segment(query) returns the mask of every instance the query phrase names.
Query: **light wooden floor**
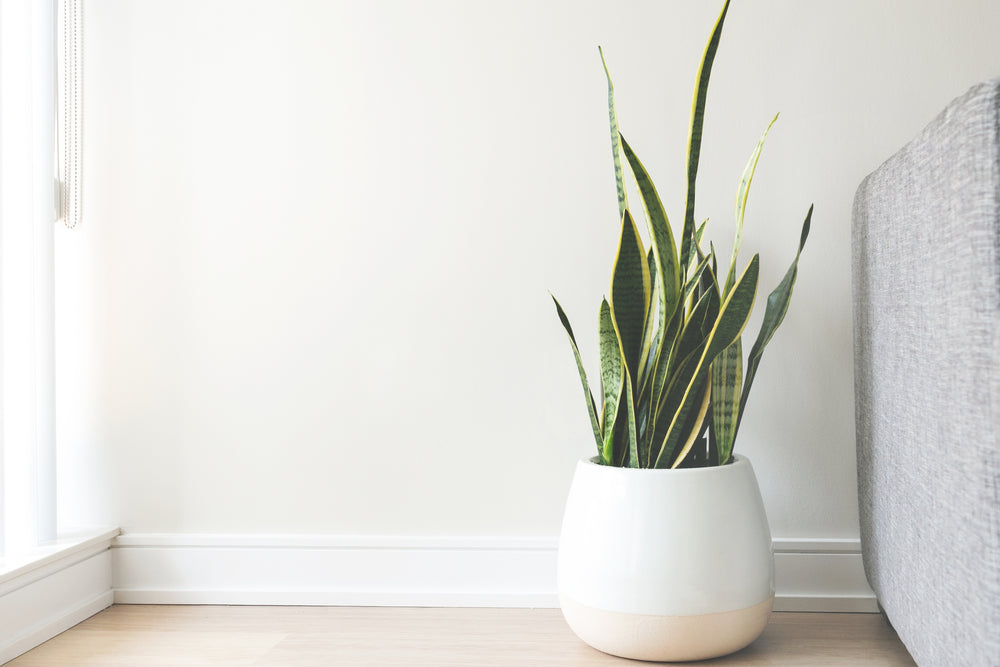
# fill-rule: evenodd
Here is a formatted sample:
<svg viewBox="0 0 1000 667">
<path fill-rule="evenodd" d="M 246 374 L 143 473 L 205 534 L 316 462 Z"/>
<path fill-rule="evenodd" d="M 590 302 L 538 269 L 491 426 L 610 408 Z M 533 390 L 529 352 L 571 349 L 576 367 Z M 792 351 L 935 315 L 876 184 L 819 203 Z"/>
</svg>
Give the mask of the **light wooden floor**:
<svg viewBox="0 0 1000 667">
<path fill-rule="evenodd" d="M 11 667 L 91 665 L 313 665 L 390 666 L 571 665 L 576 667 L 647 664 L 615 658 L 589 648 L 572 634 L 558 610 L 293 607 L 158 606 L 123 605 L 110 608 L 7 664 Z M 699 665 L 873 666 L 914 664 L 893 631 L 878 614 L 774 613 L 762 637 L 738 654 Z"/>
</svg>

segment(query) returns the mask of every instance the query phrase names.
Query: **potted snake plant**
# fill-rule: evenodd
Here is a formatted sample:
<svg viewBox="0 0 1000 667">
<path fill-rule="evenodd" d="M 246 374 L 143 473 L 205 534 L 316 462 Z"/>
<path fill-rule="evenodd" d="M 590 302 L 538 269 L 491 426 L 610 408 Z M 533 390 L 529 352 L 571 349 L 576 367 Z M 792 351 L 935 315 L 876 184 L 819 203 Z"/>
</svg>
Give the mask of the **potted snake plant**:
<svg viewBox="0 0 1000 667">
<path fill-rule="evenodd" d="M 713 244 L 703 245 L 705 223 L 696 224 L 694 204 L 708 83 L 730 0 L 726 0 L 704 51 L 695 86 L 687 156 L 687 192 L 680 234 L 676 238 L 651 177 L 619 128 L 610 73 L 601 51 L 608 86 L 608 104 L 620 229 L 609 294 L 600 305 L 598 317 L 600 390 L 594 399 L 569 319 L 553 295 L 557 313 L 569 339 L 580 377 L 597 455 L 578 463 L 565 510 L 558 559 L 558 584 L 561 607 L 570 626 L 584 641 L 608 653 L 645 660 L 697 660 L 731 653 L 749 644 L 762 632 L 774 602 L 772 541 L 751 461 L 732 452 L 763 351 L 784 319 L 795 282 L 799 258 L 809 231 L 812 208 L 806 213 L 794 261 L 767 299 L 761 327 L 744 361 L 742 337 L 758 293 L 759 255 L 741 264 L 739 254 L 748 193 L 771 121 L 751 154 L 739 181 L 735 203 L 735 238 L 728 264 L 719 262 Z M 625 163 L 632 172 L 648 229 L 648 245 L 643 242 L 627 200 Z"/>
</svg>

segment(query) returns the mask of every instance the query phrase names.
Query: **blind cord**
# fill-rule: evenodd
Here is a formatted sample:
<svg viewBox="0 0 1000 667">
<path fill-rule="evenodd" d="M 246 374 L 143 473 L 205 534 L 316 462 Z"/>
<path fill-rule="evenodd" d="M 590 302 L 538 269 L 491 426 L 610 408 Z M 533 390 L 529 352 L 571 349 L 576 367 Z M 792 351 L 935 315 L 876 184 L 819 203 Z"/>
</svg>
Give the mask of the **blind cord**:
<svg viewBox="0 0 1000 667">
<path fill-rule="evenodd" d="M 62 70 L 59 112 L 57 123 L 58 146 L 56 158 L 59 183 L 59 197 L 58 216 L 69 230 L 74 228 L 82 221 L 82 164 L 83 154 L 82 137 L 83 115 L 83 43 L 84 37 L 82 7 L 82 0 L 62 0 L 62 56 L 59 60 Z"/>
</svg>

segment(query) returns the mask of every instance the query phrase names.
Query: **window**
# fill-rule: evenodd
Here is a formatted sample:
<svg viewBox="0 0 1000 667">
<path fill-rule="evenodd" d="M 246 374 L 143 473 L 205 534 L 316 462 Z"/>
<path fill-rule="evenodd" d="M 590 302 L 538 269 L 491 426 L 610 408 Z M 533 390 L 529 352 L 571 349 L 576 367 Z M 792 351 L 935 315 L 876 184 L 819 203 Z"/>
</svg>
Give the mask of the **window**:
<svg viewBox="0 0 1000 667">
<path fill-rule="evenodd" d="M 55 210 L 56 0 L 3 0 L 0 4 L 0 555 L 11 555 L 56 538 L 55 495 L 53 249 Z"/>
</svg>

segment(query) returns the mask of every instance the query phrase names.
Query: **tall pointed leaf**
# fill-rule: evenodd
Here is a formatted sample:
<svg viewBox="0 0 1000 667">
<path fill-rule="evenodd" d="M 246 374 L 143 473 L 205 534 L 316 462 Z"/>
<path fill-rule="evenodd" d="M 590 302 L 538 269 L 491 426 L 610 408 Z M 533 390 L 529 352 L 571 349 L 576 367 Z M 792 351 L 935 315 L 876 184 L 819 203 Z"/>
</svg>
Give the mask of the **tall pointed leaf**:
<svg viewBox="0 0 1000 667">
<path fill-rule="evenodd" d="M 619 403 L 623 388 L 624 374 L 624 363 L 621 353 L 621 345 L 611 317 L 610 307 L 606 299 L 601 304 L 599 316 L 599 331 L 600 361 L 603 391 L 603 407 L 600 424 L 603 436 L 602 460 L 608 461 L 612 460 L 616 417 L 618 413 Z"/>
<path fill-rule="evenodd" d="M 745 211 L 751 182 L 767 135 L 769 131 L 778 118 L 778 114 L 776 114 L 765 130 L 760 138 L 743 171 L 735 202 L 736 233 L 732 251 L 731 263 L 723 292 L 723 296 L 727 294 L 731 288 L 735 277 L 735 270 L 738 254 L 741 244 Z"/>
<path fill-rule="evenodd" d="M 638 376 L 644 326 L 649 303 L 650 287 L 650 279 L 645 251 L 631 216 L 627 210 L 623 214 L 620 242 L 614 265 L 610 293 L 610 305 L 612 317 L 622 343 L 622 352 L 628 371 L 632 378 L 633 384 Z"/>
<path fill-rule="evenodd" d="M 650 297 L 649 308 L 644 325 L 643 340 L 640 361 L 640 369 L 637 385 L 641 388 L 647 386 L 652 367 L 660 347 L 660 343 L 657 339 L 662 337 L 662 330 L 664 326 L 659 305 L 661 301 L 659 294 L 661 288 L 653 250 L 651 247 L 647 253 L 647 265 L 650 275 L 652 292 Z"/>
<path fill-rule="evenodd" d="M 704 341 L 706 336 L 702 334 L 707 319 L 709 331 L 714 324 L 718 311 L 718 296 L 710 290 L 704 293 L 690 313 L 681 332 L 676 348 L 675 358 L 682 359 L 688 355 L 698 344 Z"/>
<path fill-rule="evenodd" d="M 607 463 L 603 458 L 603 445 L 595 402 L 587 380 L 586 374 L 572 328 L 565 313 L 556 298 L 552 296 L 560 320 L 569 338 L 578 370 L 587 403 L 588 413 L 599 454 L 602 458 L 602 462 Z"/>
<path fill-rule="evenodd" d="M 663 314 L 663 319 L 667 320 L 672 314 L 679 300 L 680 284 L 680 273 L 677 258 L 677 249 L 666 213 L 654 185 L 645 168 L 626 140 L 622 136 L 622 145 L 627 159 L 632 169 L 643 202 L 650 234 L 651 246 L 657 266 L 657 277 L 663 290 L 660 297 L 659 311 Z"/>
<path fill-rule="evenodd" d="M 705 382 L 705 387 L 694 423 L 688 437 L 682 446 L 671 467 L 672 468 L 677 468 L 690 451 L 694 444 L 698 439 L 707 414 L 710 403 L 712 384 L 711 382 Z"/>
<path fill-rule="evenodd" d="M 624 182 L 624 172 L 621 160 L 621 144 L 619 127 L 615 108 L 613 84 L 601 47 L 599 45 L 599 51 L 606 75 L 608 86 L 608 103 L 613 159 L 620 217 L 627 208 L 627 197 Z"/>
<path fill-rule="evenodd" d="M 632 388 L 633 384 L 627 377 L 625 383 L 626 408 L 628 431 L 627 429 L 628 441 L 628 460 L 627 467 L 636 468 L 640 466 L 634 406 L 634 396 Z"/>
<path fill-rule="evenodd" d="M 708 85 L 714 60 L 718 47 L 725 18 L 729 5 L 729 0 L 726 0 L 718 18 L 702 58 L 697 77 L 691 116 L 688 146 L 687 181 L 687 191 L 684 222 L 681 238 L 681 275 L 685 275 L 691 260 L 691 256 L 688 250 L 688 241 L 694 234 L 694 223 L 695 185 L 699 162 Z"/>
<path fill-rule="evenodd" d="M 688 280 L 684 287 L 683 298 L 686 299 L 690 296 L 694 289 L 699 285 L 706 270 L 710 268 L 710 256 L 704 256 L 692 272 L 691 276 Z"/>
<path fill-rule="evenodd" d="M 649 405 L 646 416 L 646 421 L 643 425 L 643 437 L 642 446 L 646 449 L 647 466 L 651 465 L 652 452 L 650 451 L 656 438 L 656 432 L 659 420 L 659 410 L 673 366 L 673 352 L 676 348 L 676 343 L 682 331 L 684 316 L 684 308 L 678 306 L 664 330 L 664 342 L 660 360 L 654 367 L 653 376 L 647 397 Z"/>
<path fill-rule="evenodd" d="M 699 385 L 712 362 L 719 353 L 734 342 L 742 333 L 751 312 L 756 294 L 759 270 L 759 256 L 755 254 L 735 286 L 720 309 L 718 317 L 692 378 L 670 423 L 665 441 L 657 456 L 656 467 L 662 467 L 669 463 L 662 458 L 670 454 L 680 435 L 679 431 L 683 425 L 683 416 L 689 411 L 694 400 L 692 393 L 693 388 Z"/>
<path fill-rule="evenodd" d="M 676 245 L 666 213 L 655 187 L 644 166 L 623 136 L 622 145 L 636 181 L 643 203 L 650 233 L 651 245 L 655 269 L 650 272 L 655 281 L 650 309 L 656 316 L 655 321 L 650 317 L 652 335 L 648 340 L 651 346 L 643 363 L 639 380 L 640 396 L 649 400 L 642 401 L 644 417 L 651 418 L 649 404 L 653 405 L 662 392 L 670 348 L 664 344 L 666 332 L 674 313 L 681 306 L 681 277 Z M 642 430 L 645 431 L 646 423 L 642 421 Z"/>
<path fill-rule="evenodd" d="M 743 416 L 748 397 L 763 351 L 784 319 L 797 275 L 797 264 L 809 232 L 813 208 L 811 204 L 803 224 L 797 254 L 782 280 L 768 297 L 761 328 L 748 356 L 747 366 L 736 427 L 737 432 Z"/>
<path fill-rule="evenodd" d="M 712 364 L 712 426 L 719 465 L 726 464 L 733 449 L 739 412 L 743 367 L 741 338 L 737 338 L 735 342 L 716 357 Z"/>
<path fill-rule="evenodd" d="M 714 276 L 718 276 L 718 269 L 716 260 L 717 256 L 714 246 L 712 242 L 709 243 L 710 248 L 709 257 L 711 258 L 712 270 L 711 274 L 714 281 Z M 716 287 L 717 290 L 717 284 Z"/>
<path fill-rule="evenodd" d="M 692 263 L 696 258 L 699 262 L 706 257 L 700 246 L 705 231 L 708 223 L 708 219 L 705 219 L 696 230 L 694 236 L 689 241 L 689 250 L 690 256 Z M 690 268 L 690 263 L 687 268 Z"/>
<path fill-rule="evenodd" d="M 663 393 L 660 403 L 657 407 L 656 418 L 650 438 L 650 453 L 651 467 L 665 467 L 675 459 L 672 455 L 678 445 L 681 428 L 675 428 L 671 434 L 672 420 L 676 417 L 681 425 L 686 424 L 694 401 L 684 401 L 685 392 L 689 385 L 696 382 L 699 363 L 707 341 L 701 340 L 691 351 L 672 362 L 671 374 Z"/>
</svg>

